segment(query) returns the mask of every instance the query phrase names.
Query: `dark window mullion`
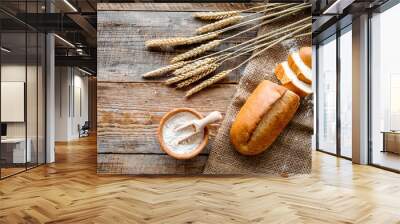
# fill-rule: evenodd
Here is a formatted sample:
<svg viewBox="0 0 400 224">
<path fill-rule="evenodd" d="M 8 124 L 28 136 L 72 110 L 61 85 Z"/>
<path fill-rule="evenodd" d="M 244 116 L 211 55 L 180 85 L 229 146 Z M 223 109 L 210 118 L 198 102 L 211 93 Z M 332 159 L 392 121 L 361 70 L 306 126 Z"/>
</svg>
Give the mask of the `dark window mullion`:
<svg viewBox="0 0 400 224">
<path fill-rule="evenodd" d="M 315 61 L 315 101 L 315 105 L 316 111 L 315 109 L 316 117 L 315 138 L 315 146 L 318 151 L 319 147 L 319 93 L 318 95 L 319 81 L 319 44 L 316 44 Z"/>
<path fill-rule="evenodd" d="M 25 67 L 25 85 L 24 92 L 25 90 L 24 97 L 24 111 L 25 131 L 25 170 L 27 170 L 27 150 L 28 146 L 27 137 L 27 130 L 28 132 L 27 126 L 28 122 L 27 121 L 27 84 L 28 62 L 28 27 L 26 23 L 25 24 Z M 27 21 L 27 0 L 25 2 L 25 21 Z"/>
<path fill-rule="evenodd" d="M 368 140 L 367 138 L 368 144 L 367 146 L 368 150 L 368 157 L 367 155 L 368 164 L 373 164 L 373 158 L 372 137 L 372 90 L 372 82 L 371 84 L 372 76 L 371 78 L 372 72 L 371 74 L 372 68 L 371 60 L 372 52 L 372 32 L 371 25 L 372 15 L 372 11 L 368 11 L 368 17 L 367 44 L 368 48 L 367 59 L 367 64 L 368 68 L 367 71 L 368 95 L 367 104 L 368 102 L 367 109 L 368 107 L 367 116 L 368 122 L 367 127 L 368 131 Z"/>
<path fill-rule="evenodd" d="M 337 28 L 336 37 L 336 152 L 337 156 L 341 157 L 341 117 L 340 110 L 341 94 L 340 89 L 341 75 L 340 50 L 340 39 L 341 33 L 339 29 L 340 28 Z"/>
<path fill-rule="evenodd" d="M 37 59 L 36 64 L 36 114 L 37 112 L 36 117 L 36 166 L 38 166 L 39 162 L 39 68 L 39 34 L 40 33 L 36 32 L 36 55 Z M 36 3 L 36 13 L 39 14 L 39 1 L 37 0 Z"/>
</svg>

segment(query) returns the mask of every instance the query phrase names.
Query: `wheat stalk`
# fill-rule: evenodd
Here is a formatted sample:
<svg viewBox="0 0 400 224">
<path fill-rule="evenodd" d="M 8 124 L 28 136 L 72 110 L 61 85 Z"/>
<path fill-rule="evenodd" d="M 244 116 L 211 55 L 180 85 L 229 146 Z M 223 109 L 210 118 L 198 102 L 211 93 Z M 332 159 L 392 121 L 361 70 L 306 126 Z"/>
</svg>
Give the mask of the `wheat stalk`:
<svg viewBox="0 0 400 224">
<path fill-rule="evenodd" d="M 187 98 L 200 91 L 204 89 L 221 80 L 227 76 L 233 70 L 225 70 L 206 80 L 197 85 L 188 91 L 187 92 L 185 96 Z"/>
<path fill-rule="evenodd" d="M 186 93 L 185 97 L 190 97 L 190 96 L 215 83 L 227 76 L 230 72 L 239 68 L 254 58 L 259 56 L 262 53 L 283 41 L 292 37 L 302 31 L 306 29 L 310 26 L 310 24 L 301 27 L 294 31 L 281 37 L 278 39 L 271 42 L 269 42 L 265 44 L 261 44 L 256 46 L 249 50 L 254 50 L 258 48 L 264 47 L 265 48 L 255 53 L 247 59 L 245 60 L 235 67 L 231 69 L 223 71 L 212 77 L 202 82 L 191 89 Z M 234 56 L 233 58 L 242 54 L 244 53 L 240 53 L 240 54 Z M 297 36 L 302 36 L 302 34 L 301 34 Z M 219 63 L 222 63 L 226 60 L 223 61 Z"/>
<path fill-rule="evenodd" d="M 178 83 L 176 87 L 177 88 L 182 88 L 187 86 L 198 81 L 199 80 L 205 77 L 209 74 L 216 70 L 221 64 L 219 63 L 217 64 L 211 64 L 208 71 L 207 69 L 207 71 L 200 74 L 187 79 L 182 82 Z"/>
<path fill-rule="evenodd" d="M 200 46 L 186 52 L 178 55 L 174 57 L 171 61 L 171 63 L 174 63 L 185 60 L 186 59 L 192 58 L 202 54 L 219 46 L 222 42 L 221 40 L 214 40 L 210 42 L 205 44 L 200 45 Z"/>
<path fill-rule="evenodd" d="M 247 47 L 255 44 L 261 42 L 265 41 L 271 38 L 289 31 L 293 30 L 295 28 L 290 28 L 295 26 L 299 27 L 301 26 L 296 26 L 302 23 L 311 19 L 311 17 L 307 17 L 296 22 L 285 26 L 280 28 L 264 34 L 251 39 L 244 42 L 219 51 L 199 58 L 194 61 L 201 60 L 205 58 L 205 57 L 209 57 L 219 55 L 221 56 L 222 53 L 229 51 L 236 48 L 241 47 L 241 48 L 237 49 L 240 50 Z M 271 20 L 268 20 L 264 22 L 254 26 L 241 32 L 229 37 L 225 38 L 221 40 L 223 42 L 230 39 L 232 37 L 236 36 L 253 29 L 266 24 L 269 24 Z M 238 51 L 237 50 L 236 49 L 235 51 L 230 54 L 234 54 Z M 281 17 L 285 17 L 285 14 L 284 16 Z"/>
<path fill-rule="evenodd" d="M 148 72 L 142 75 L 143 78 L 150 78 L 159 77 L 164 75 L 169 72 L 173 71 L 180 68 L 188 63 L 189 62 L 182 61 L 163 67 L 162 67 L 153 71 Z"/>
<path fill-rule="evenodd" d="M 187 73 L 199 67 L 207 64 L 214 63 L 217 59 L 217 57 L 208 57 L 210 58 L 205 58 L 201 60 L 195 61 L 180 68 L 174 71 L 173 74 L 174 76 L 178 76 L 182 74 Z"/>
<path fill-rule="evenodd" d="M 297 4 L 291 7 L 287 8 L 286 9 L 287 5 L 280 6 L 273 8 L 275 9 L 279 7 L 285 7 L 282 11 L 274 12 L 274 13 L 261 16 L 257 17 L 256 18 L 244 21 L 237 24 L 231 25 L 227 27 L 217 31 L 214 31 L 219 33 L 221 33 L 220 34 L 246 25 L 250 23 L 257 22 L 255 21 L 263 20 L 271 18 L 278 16 L 285 15 L 291 15 L 291 14 L 302 10 L 311 7 L 311 4 L 305 3 L 301 3 L 303 4 Z M 267 9 L 270 10 L 272 9 Z"/>
<path fill-rule="evenodd" d="M 204 20 L 217 20 L 224 19 L 228 17 L 239 15 L 241 13 L 246 12 L 260 8 L 266 8 L 273 5 L 282 5 L 282 3 L 266 3 L 268 4 L 253 7 L 238 11 L 237 10 L 233 11 L 217 12 L 202 12 L 194 13 L 193 16 L 194 18 Z M 284 4 L 287 5 L 291 5 L 289 4 Z"/>
<path fill-rule="evenodd" d="M 195 18 L 203 20 L 219 20 L 227 18 L 232 16 L 236 16 L 240 14 L 240 12 L 238 11 L 226 11 L 224 12 L 202 12 L 194 13 L 193 16 Z"/>
<path fill-rule="evenodd" d="M 214 67 L 215 64 L 213 63 L 209 64 L 206 64 L 195 69 L 186 73 L 183 73 L 179 75 L 166 80 L 165 83 L 166 85 L 170 85 L 181 81 L 191 77 L 196 76 L 203 73 L 208 71 L 209 70 Z"/>
<path fill-rule="evenodd" d="M 284 29 L 279 29 L 265 34 L 256 38 L 252 39 L 254 41 L 248 41 L 241 44 L 235 46 L 230 48 L 237 48 L 235 51 L 221 55 L 220 56 L 222 62 L 235 58 L 243 54 L 248 53 L 254 50 L 268 45 L 274 42 L 274 40 L 278 39 L 283 35 L 287 34 L 289 32 L 305 27 L 311 27 L 311 22 L 310 24 L 302 25 L 288 28 L 288 26 L 284 27 Z M 245 50 L 245 52 L 241 53 L 239 52 L 243 50 Z M 244 43 L 245 45 L 239 48 L 239 46 L 243 45 Z M 266 42 L 266 41 L 270 41 L 271 42 Z"/>
<path fill-rule="evenodd" d="M 308 28 L 312 25 L 311 24 L 307 24 L 288 34 L 286 34 L 278 39 L 267 43 L 258 45 L 248 50 L 248 51 L 252 51 L 261 47 L 266 47 L 262 49 L 253 54 L 248 58 L 232 69 L 233 70 L 237 69 L 245 64 L 254 58 L 259 56 L 262 53 L 269 49 L 285 40 L 290 38 L 295 37 L 295 35 Z M 231 59 L 237 57 L 242 54 L 246 53 L 248 52 L 243 52 L 232 57 Z"/>
<path fill-rule="evenodd" d="M 191 78 L 179 84 L 178 83 L 178 88 L 181 88 L 197 81 L 206 76 L 205 74 L 197 74 L 192 76 L 190 71 L 195 69 L 206 64 L 215 63 L 218 61 L 220 61 L 219 65 L 224 62 L 232 59 L 244 54 L 263 47 L 269 48 L 271 47 L 267 45 L 273 44 L 274 46 L 276 39 L 272 41 L 262 44 L 257 44 L 260 42 L 270 40 L 274 37 L 278 36 L 290 31 L 296 30 L 303 29 L 310 26 L 312 24 L 306 24 L 308 25 L 296 26 L 292 28 L 290 27 L 294 25 L 289 25 L 276 31 L 273 31 L 266 34 L 274 34 L 272 35 L 267 35 L 260 39 L 256 37 L 254 42 L 238 49 L 233 52 L 217 57 L 204 58 L 203 60 L 195 61 L 179 69 L 178 69 L 173 73 L 180 78 L 172 78 L 171 82 L 172 81 L 176 82 L 176 80 L 183 80 L 191 76 Z M 294 23 L 298 24 L 304 21 L 309 18 L 307 18 Z M 243 49 L 245 52 L 240 53 Z M 285 36 L 291 36 L 290 34 Z M 256 44 L 259 45 L 252 46 Z M 183 76 L 181 75 L 187 73 Z"/>
<path fill-rule="evenodd" d="M 174 77 L 165 81 L 165 84 L 176 84 L 176 88 L 182 88 L 198 81 L 206 77 L 217 69 L 222 63 L 259 48 L 260 50 L 244 61 L 235 67 L 212 76 L 195 86 L 186 93 L 186 98 L 219 81 L 261 53 L 284 40 L 293 37 L 304 35 L 304 34 L 296 35 L 307 28 L 311 25 L 304 25 L 300 26 L 296 24 L 304 22 L 304 19 L 296 22 L 290 25 L 273 31 L 253 39 L 227 49 L 195 59 L 195 60 L 185 62 L 184 60 L 198 56 L 214 48 L 219 46 L 222 42 L 262 25 L 265 23 L 270 23 L 310 7 L 310 4 L 300 4 L 289 8 L 285 5 L 286 9 L 277 12 L 241 22 L 237 21 L 236 24 L 223 25 L 236 17 L 241 20 L 247 16 L 233 16 L 213 23 L 201 28 L 210 26 L 202 32 L 214 31 L 213 32 L 192 37 L 172 38 L 146 41 L 146 46 L 151 47 L 172 47 L 180 45 L 186 45 L 208 41 L 210 42 L 178 55 L 172 59 L 172 65 L 161 68 L 143 75 L 145 77 L 156 77 L 161 76 L 167 72 L 173 71 Z M 262 19 L 269 19 L 259 24 L 255 25 L 251 28 L 220 40 L 209 41 L 218 37 L 218 35 L 241 26 L 261 20 Z M 231 48 L 236 48 L 233 52 L 221 54 Z M 273 7 L 275 9 L 283 6 Z M 179 61 L 185 63 L 180 65 Z M 260 11 L 256 13 L 265 13 Z M 270 8 L 267 10 L 274 10 Z"/>
<path fill-rule="evenodd" d="M 155 39 L 149 40 L 145 42 L 146 47 L 150 48 L 165 47 L 171 47 L 183 45 L 188 45 L 196 43 L 200 43 L 217 38 L 220 34 L 237 28 L 259 20 L 264 19 L 270 18 L 276 16 L 285 15 L 289 15 L 295 12 L 311 7 L 311 4 L 302 3 L 304 4 L 297 5 L 278 12 L 263 16 L 257 17 L 257 18 L 242 22 L 238 24 L 232 25 L 220 30 L 210 33 L 200 35 L 192 37 L 180 37 L 161 39 Z"/>
<path fill-rule="evenodd" d="M 183 45 L 188 45 L 196 43 L 200 43 L 217 38 L 220 34 L 215 32 L 213 33 L 209 33 L 204 35 L 189 37 L 179 37 L 160 39 L 155 39 L 149 40 L 145 42 L 145 46 L 149 48 L 164 47 L 173 47 Z"/>
<path fill-rule="evenodd" d="M 196 29 L 196 33 L 198 34 L 202 34 L 207 33 L 218 30 L 231 25 L 236 24 L 243 19 L 243 16 L 238 15 L 238 16 L 229 17 L 215 22 L 210 24 L 205 25 Z"/>
</svg>

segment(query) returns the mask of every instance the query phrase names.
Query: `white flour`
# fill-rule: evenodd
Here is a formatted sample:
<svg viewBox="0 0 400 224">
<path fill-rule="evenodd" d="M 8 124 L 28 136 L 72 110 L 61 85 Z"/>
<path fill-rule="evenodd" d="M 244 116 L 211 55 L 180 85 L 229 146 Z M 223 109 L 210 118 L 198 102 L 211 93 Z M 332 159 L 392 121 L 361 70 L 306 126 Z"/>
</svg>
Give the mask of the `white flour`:
<svg viewBox="0 0 400 224">
<path fill-rule="evenodd" d="M 200 145 L 203 139 L 204 130 L 185 141 L 178 144 L 177 143 L 178 140 L 183 138 L 189 135 L 194 132 L 193 128 L 189 127 L 179 131 L 175 131 L 175 128 L 194 120 L 199 119 L 195 115 L 189 112 L 180 112 L 170 117 L 164 124 L 162 133 L 164 142 L 167 147 L 172 151 L 176 153 L 181 154 L 188 153 L 192 151 Z"/>
</svg>

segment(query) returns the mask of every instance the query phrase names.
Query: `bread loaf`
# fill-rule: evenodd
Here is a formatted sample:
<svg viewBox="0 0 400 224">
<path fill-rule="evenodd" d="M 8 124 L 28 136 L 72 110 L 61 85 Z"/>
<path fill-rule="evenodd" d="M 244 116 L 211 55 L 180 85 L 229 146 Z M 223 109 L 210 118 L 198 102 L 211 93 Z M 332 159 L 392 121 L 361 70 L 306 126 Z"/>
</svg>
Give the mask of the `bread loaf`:
<svg viewBox="0 0 400 224">
<path fill-rule="evenodd" d="M 266 150 L 276 139 L 290 121 L 298 108 L 300 101 L 299 96 L 286 88 L 270 81 L 264 80 L 266 81 L 261 82 L 249 97 L 239 112 L 231 128 L 230 133 L 232 143 L 237 151 L 245 155 L 256 155 Z"/>
</svg>

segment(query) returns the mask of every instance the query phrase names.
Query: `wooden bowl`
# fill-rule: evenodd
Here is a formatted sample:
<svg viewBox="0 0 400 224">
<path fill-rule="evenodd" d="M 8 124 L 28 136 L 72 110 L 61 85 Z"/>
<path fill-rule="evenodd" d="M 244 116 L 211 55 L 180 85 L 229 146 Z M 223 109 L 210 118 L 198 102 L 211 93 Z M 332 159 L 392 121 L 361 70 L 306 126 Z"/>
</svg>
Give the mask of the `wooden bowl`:
<svg viewBox="0 0 400 224">
<path fill-rule="evenodd" d="M 163 133 L 163 128 L 166 121 L 172 116 L 178 113 L 184 112 L 188 112 L 194 114 L 198 119 L 202 119 L 203 117 L 201 114 L 193 109 L 187 108 L 178 108 L 169 112 L 162 117 L 157 133 L 159 142 L 160 142 L 161 149 L 170 156 L 176 159 L 183 160 L 190 159 L 196 156 L 204 149 L 208 142 L 209 134 L 208 128 L 206 126 L 204 132 L 203 141 L 195 149 L 188 153 L 180 154 L 176 153 L 168 148 L 164 141 L 162 133 Z"/>
</svg>

